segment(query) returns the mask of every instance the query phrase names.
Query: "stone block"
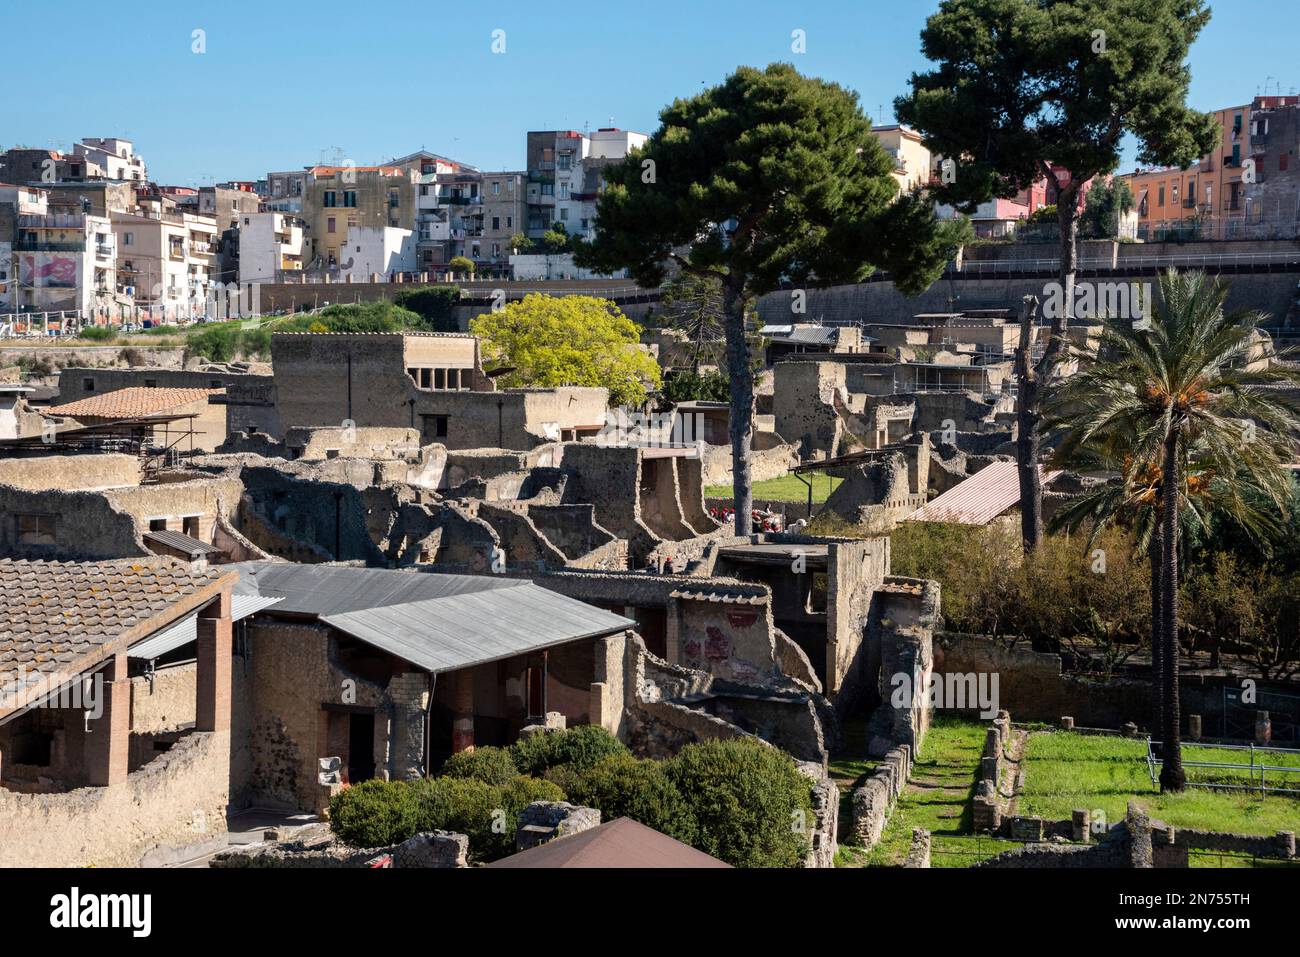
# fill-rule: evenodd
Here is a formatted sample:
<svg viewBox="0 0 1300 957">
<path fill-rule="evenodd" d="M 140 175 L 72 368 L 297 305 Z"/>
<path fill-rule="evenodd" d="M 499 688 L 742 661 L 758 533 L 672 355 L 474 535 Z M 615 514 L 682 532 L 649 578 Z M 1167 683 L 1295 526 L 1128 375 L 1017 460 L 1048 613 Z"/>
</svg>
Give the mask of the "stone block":
<svg viewBox="0 0 1300 957">
<path fill-rule="evenodd" d="M 466 868 L 469 842 L 467 835 L 440 830 L 419 833 L 396 847 L 392 854 L 392 867 L 397 868 Z"/>
</svg>

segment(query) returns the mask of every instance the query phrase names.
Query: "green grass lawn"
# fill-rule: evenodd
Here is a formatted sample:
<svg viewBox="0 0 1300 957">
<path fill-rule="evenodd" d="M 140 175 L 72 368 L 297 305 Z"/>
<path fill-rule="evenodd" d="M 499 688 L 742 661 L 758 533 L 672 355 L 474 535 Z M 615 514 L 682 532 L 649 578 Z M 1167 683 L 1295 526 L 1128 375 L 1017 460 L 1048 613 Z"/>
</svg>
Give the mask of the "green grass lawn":
<svg viewBox="0 0 1300 957">
<path fill-rule="evenodd" d="M 1179 794 L 1162 795 L 1152 783 L 1145 760 L 1145 741 L 1109 736 L 1092 736 L 1066 732 L 1042 732 L 1031 735 L 1025 754 L 1025 785 L 1018 802 L 1019 814 L 1059 820 L 1069 818 L 1073 809 L 1103 810 L 1109 822 L 1123 820 L 1129 800 L 1137 800 L 1151 816 L 1174 826 L 1249 834 L 1272 834 L 1279 830 L 1300 830 L 1300 798 L 1194 788 Z M 1231 751 L 1204 746 L 1184 746 L 1183 761 L 1249 762 L 1249 752 Z M 1247 774 L 1220 769 L 1186 768 L 1190 780 L 1244 782 Z M 1270 764 L 1300 767 L 1300 755 L 1256 754 Z M 1300 775 L 1290 775 L 1291 784 L 1282 786 L 1300 787 Z M 1270 783 L 1278 784 L 1285 779 L 1278 773 Z"/>
<path fill-rule="evenodd" d="M 756 501 L 775 501 L 797 503 L 807 503 L 808 485 L 792 474 L 764 480 L 754 483 L 753 496 Z M 823 472 L 810 472 L 802 477 L 812 484 L 814 504 L 824 502 L 843 479 L 827 475 Z M 733 489 L 730 484 L 706 486 L 705 497 L 726 498 L 732 497 Z"/>
<path fill-rule="evenodd" d="M 970 803 L 987 728 L 981 723 L 937 716 L 924 741 L 909 784 L 900 797 L 879 842 L 866 857 L 867 866 L 897 866 L 902 862 L 910 845 L 913 827 L 922 827 L 931 831 L 932 867 L 968 867 L 976 861 L 1019 846 L 1015 843 L 995 840 L 985 835 L 972 834 Z"/>
</svg>

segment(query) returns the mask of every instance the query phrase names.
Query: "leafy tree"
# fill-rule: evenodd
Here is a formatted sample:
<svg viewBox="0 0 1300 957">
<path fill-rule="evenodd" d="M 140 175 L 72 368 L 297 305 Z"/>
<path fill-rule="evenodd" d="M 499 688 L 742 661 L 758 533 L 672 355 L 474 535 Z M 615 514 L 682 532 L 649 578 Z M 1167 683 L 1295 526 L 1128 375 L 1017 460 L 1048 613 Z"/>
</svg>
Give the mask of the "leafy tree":
<svg viewBox="0 0 1300 957">
<path fill-rule="evenodd" d="M 1057 223 L 1059 219 L 1058 209 L 1055 204 L 1049 204 L 1041 207 L 1030 214 L 1027 221 L 1032 224 Z"/>
<path fill-rule="evenodd" d="M 463 256 L 454 256 L 448 263 L 449 270 L 454 273 L 472 275 L 475 271 L 475 263 L 467 257 Z"/>
<path fill-rule="evenodd" d="M 1123 216 L 1135 207 L 1135 201 L 1131 188 L 1126 180 L 1114 178 L 1108 184 L 1095 186 L 1088 191 L 1085 207 L 1080 220 L 1080 234 L 1086 238 L 1118 238 Z"/>
<path fill-rule="evenodd" d="M 515 233 L 510 239 L 509 244 L 513 251 L 521 255 L 529 253 L 534 249 L 534 243 L 525 233 Z"/>
<path fill-rule="evenodd" d="M 658 389 L 661 379 L 657 362 L 639 347 L 640 329 L 610 301 L 588 296 L 554 296 L 531 294 L 498 310 L 472 319 L 469 330 L 481 339 L 484 358 L 514 367 L 502 380 L 507 387 L 601 386 L 610 390 L 610 403 L 636 405 L 646 400 L 647 386 Z"/>
<path fill-rule="evenodd" d="M 1247 490 L 1265 492 L 1279 514 L 1291 499 L 1291 477 L 1287 465 L 1295 455 L 1300 415 L 1282 392 L 1269 386 L 1300 383 L 1300 369 L 1279 365 L 1249 370 L 1256 329 L 1264 314 L 1224 310 L 1228 286 L 1201 273 L 1168 271 L 1159 278 L 1160 303 L 1148 326 L 1115 319 L 1105 321 L 1099 359 L 1064 382 L 1054 400 L 1065 411 L 1060 419 L 1069 431 L 1066 444 L 1125 448 L 1123 482 L 1131 490 L 1148 481 L 1152 467 L 1158 463 L 1160 480 L 1154 491 L 1159 504 L 1160 564 L 1159 634 L 1152 637 L 1162 666 L 1162 790 L 1181 791 L 1186 783 L 1181 761 L 1179 683 L 1178 610 L 1184 498 L 1178 492 L 1191 478 L 1186 465 L 1194 452 L 1201 482 L 1221 481 L 1218 495 L 1231 511 L 1246 511 Z"/>
<path fill-rule="evenodd" d="M 707 346 L 723 338 L 725 321 L 721 283 L 716 278 L 683 273 L 667 282 L 661 291 L 661 315 L 666 325 L 685 333 L 692 346 L 692 370 L 697 374 Z"/>
<path fill-rule="evenodd" d="M 664 765 L 669 779 L 687 801 L 697 822 L 698 832 L 694 846 L 737 867 L 795 867 L 801 864 L 810 846 L 809 833 L 814 824 L 810 782 L 797 769 L 791 756 L 755 738 L 711 741 L 688 745 Z"/>
<path fill-rule="evenodd" d="M 422 327 L 430 331 L 445 332 L 455 332 L 460 330 L 455 311 L 460 299 L 459 287 L 452 285 L 436 285 L 403 289 L 396 293 L 393 300 L 394 304 L 417 314 L 423 321 Z"/>
<path fill-rule="evenodd" d="M 892 176 L 894 161 L 875 140 L 855 94 L 833 83 L 802 76 L 790 64 L 773 64 L 762 70 L 742 66 L 720 85 L 672 103 L 660 112 L 661 124 L 642 147 L 605 169 L 606 187 L 599 200 L 594 241 L 577 245 L 577 263 L 607 273 L 626 267 L 641 286 L 661 286 L 670 261 L 682 272 L 721 284 L 731 402 L 731 434 L 737 535 L 749 534 L 752 523 L 752 479 L 750 461 L 754 397 L 745 320 L 747 303 L 787 282 L 795 284 L 860 282 L 877 266 L 887 267 L 902 290 L 914 295 L 938 277 L 957 246 L 948 240 L 957 226 L 936 223 L 930 205 L 919 196 L 900 196 Z"/>
<path fill-rule="evenodd" d="M 1042 393 L 1062 359 L 1075 296 L 1080 190 L 1092 177 L 1112 172 L 1118 165 L 1123 137 L 1130 134 L 1137 138 L 1141 163 L 1187 166 L 1213 149 L 1220 135 L 1211 117 L 1185 106 L 1191 72 L 1185 63 L 1189 48 L 1210 16 L 1200 0 L 945 0 L 922 31 L 922 50 L 937 67 L 911 76 L 911 92 L 895 101 L 896 116 L 923 133 L 927 147 L 955 165 L 934 189 L 936 198 L 966 212 L 995 197 L 1008 198 L 1044 176 L 1058 184 L 1057 213 L 1060 236 L 1060 289 L 1063 306 L 1054 317 L 1040 361 L 1018 363 L 1021 411 L 1017 452 L 1020 469 L 1022 528 L 1027 551 L 1042 539 L 1042 490 L 1038 465 Z M 1021 321 L 1027 325 L 1038 317 L 1028 308 Z M 1055 179 L 1058 168 L 1069 172 L 1064 183 Z"/>
<path fill-rule="evenodd" d="M 672 372 L 665 378 L 663 393 L 663 397 L 668 403 L 675 404 L 686 401 L 710 401 L 725 402 L 729 400 L 730 386 L 728 377 L 721 372 L 715 371 L 700 373 L 685 369 Z"/>
</svg>

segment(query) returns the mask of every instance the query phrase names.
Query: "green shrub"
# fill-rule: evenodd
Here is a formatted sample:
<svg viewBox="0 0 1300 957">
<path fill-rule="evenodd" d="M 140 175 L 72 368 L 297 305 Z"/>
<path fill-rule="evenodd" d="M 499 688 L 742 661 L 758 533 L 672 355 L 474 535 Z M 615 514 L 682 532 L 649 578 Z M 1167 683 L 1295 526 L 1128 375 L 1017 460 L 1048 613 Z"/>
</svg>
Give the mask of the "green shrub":
<svg viewBox="0 0 1300 957">
<path fill-rule="evenodd" d="M 578 776 L 568 793 L 574 803 L 601 809 L 603 822 L 622 817 L 628 817 L 686 843 L 695 841 L 697 830 L 694 813 L 685 798 L 669 778 L 662 762 L 641 760 L 626 754 L 607 757 Z"/>
<path fill-rule="evenodd" d="M 466 834 L 469 839 L 469 857 L 475 861 L 489 861 L 513 853 L 519 811 L 534 801 L 564 801 L 564 791 L 550 782 L 517 775 L 503 786 L 495 786 L 473 778 L 444 776 L 434 779 L 415 782 L 411 785 L 415 798 L 415 828 L 411 833 L 441 829 Z"/>
<path fill-rule="evenodd" d="M 454 754 L 446 761 L 441 772 L 443 776 L 474 779 L 496 786 L 504 786 L 510 782 L 519 774 L 509 752 L 505 749 L 487 746 Z"/>
<path fill-rule="evenodd" d="M 665 772 L 692 810 L 698 830 L 693 846 L 738 867 L 792 867 L 800 865 L 810 845 L 809 833 L 815 820 L 811 803 L 811 786 L 788 755 L 755 739 L 736 739 L 688 745 L 664 765 Z"/>
<path fill-rule="evenodd" d="M 448 332 L 460 331 L 455 311 L 460 299 L 460 289 L 452 284 L 439 286 L 421 286 L 403 290 L 394 295 L 394 304 L 417 314 L 421 321 L 420 327 L 429 331 Z"/>
<path fill-rule="evenodd" d="M 77 338 L 90 341 L 109 341 L 113 339 L 118 335 L 118 329 L 106 326 L 88 326 L 79 331 Z"/>
<path fill-rule="evenodd" d="M 583 725 L 571 729 L 549 733 L 537 733 L 521 737 L 511 748 L 511 754 L 520 773 L 540 776 L 548 769 L 563 765 L 569 765 L 579 772 L 587 770 L 606 757 L 630 753 L 625 745 L 599 725 Z"/>
<path fill-rule="evenodd" d="M 414 792 L 406 782 L 385 781 L 376 779 L 363 782 L 340 791 L 331 799 L 329 812 L 331 829 L 340 841 L 356 847 L 370 848 L 387 846 L 404 840 L 418 831 L 418 808 Z"/>
</svg>

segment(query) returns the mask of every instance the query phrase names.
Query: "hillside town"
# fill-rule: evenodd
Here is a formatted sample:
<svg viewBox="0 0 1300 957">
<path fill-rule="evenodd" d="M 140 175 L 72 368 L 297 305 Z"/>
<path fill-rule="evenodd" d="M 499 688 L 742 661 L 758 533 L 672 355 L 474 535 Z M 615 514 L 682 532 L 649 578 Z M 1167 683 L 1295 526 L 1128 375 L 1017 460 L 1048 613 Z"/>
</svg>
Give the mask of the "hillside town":
<svg viewBox="0 0 1300 957">
<path fill-rule="evenodd" d="M 1300 867 L 1300 181 L 1300 95 L 1267 90 L 1207 112 L 1187 106 L 1188 3 L 1148 3 L 1167 56 L 1043 95 L 1037 127 L 1000 100 L 997 80 L 948 82 L 970 64 L 929 36 L 990 5 L 949 0 L 924 27 L 933 70 L 901 82 L 894 123 L 872 122 L 849 90 L 781 62 L 665 92 L 658 127 L 522 130 L 513 170 L 476 167 L 471 140 L 399 156 L 295 155 L 258 178 L 172 186 L 146 160 L 156 144 L 109 134 L 0 148 L 0 867 L 198 869 L 752 868 L 929 869 Z M 1120 171 L 1121 134 L 1141 140 L 1141 160 Z"/>
</svg>

